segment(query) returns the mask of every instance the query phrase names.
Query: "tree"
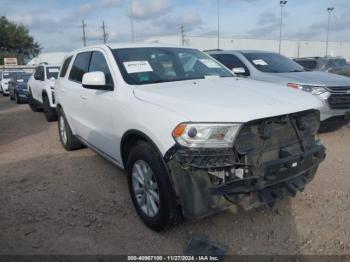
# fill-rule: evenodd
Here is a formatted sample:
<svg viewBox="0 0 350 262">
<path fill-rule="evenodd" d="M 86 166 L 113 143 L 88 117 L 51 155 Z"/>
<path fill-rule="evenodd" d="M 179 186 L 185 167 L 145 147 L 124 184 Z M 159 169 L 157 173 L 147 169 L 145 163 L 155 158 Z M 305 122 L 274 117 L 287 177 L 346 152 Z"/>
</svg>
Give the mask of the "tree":
<svg viewBox="0 0 350 262">
<path fill-rule="evenodd" d="M 29 30 L 25 26 L 14 23 L 9 21 L 5 16 L 1 16 L 0 19 L 0 65 L 2 65 L 4 61 L 3 60 L 4 57 L 17 57 L 19 64 L 23 64 L 27 60 L 31 59 L 39 54 L 41 50 L 41 48 L 38 42 L 35 42 L 33 37 L 29 35 Z"/>
</svg>

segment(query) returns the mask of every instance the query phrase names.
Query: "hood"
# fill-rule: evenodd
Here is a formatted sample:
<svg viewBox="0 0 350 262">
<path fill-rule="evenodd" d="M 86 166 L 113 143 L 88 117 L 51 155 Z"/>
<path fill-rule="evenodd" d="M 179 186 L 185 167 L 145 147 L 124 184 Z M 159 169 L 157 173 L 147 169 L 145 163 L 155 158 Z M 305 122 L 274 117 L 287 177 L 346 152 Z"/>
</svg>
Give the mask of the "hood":
<svg viewBox="0 0 350 262">
<path fill-rule="evenodd" d="M 274 84 L 251 80 L 235 78 L 219 78 L 215 79 L 206 79 L 176 82 L 153 84 L 140 86 L 134 89 L 134 95 L 141 100 L 170 110 L 187 119 L 183 121 L 204 122 L 246 122 L 252 120 L 291 113 L 321 107 L 321 102 L 314 96 L 305 92 Z"/>
<path fill-rule="evenodd" d="M 343 76 L 338 75 L 319 71 L 308 71 L 304 72 L 300 72 L 282 73 L 274 73 L 273 75 L 280 79 L 285 81 L 287 83 L 308 84 L 309 85 L 332 86 L 350 86 L 350 78 Z"/>
</svg>

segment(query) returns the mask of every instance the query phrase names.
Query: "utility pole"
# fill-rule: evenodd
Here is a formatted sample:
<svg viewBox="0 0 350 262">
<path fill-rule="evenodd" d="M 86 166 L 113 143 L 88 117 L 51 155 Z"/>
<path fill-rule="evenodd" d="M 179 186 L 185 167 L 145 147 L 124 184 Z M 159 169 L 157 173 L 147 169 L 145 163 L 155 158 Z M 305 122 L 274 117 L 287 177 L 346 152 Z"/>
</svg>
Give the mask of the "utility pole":
<svg viewBox="0 0 350 262">
<path fill-rule="evenodd" d="M 102 27 L 101 27 L 103 31 L 103 43 L 106 44 L 107 42 L 108 34 L 106 32 L 105 24 L 103 20 Z"/>
<path fill-rule="evenodd" d="M 134 42 L 134 28 L 133 13 L 133 0 L 130 0 L 130 15 L 131 31 L 131 41 Z"/>
<path fill-rule="evenodd" d="M 283 19 L 283 8 L 287 3 L 287 1 L 280 1 L 281 12 L 280 15 L 280 28 L 279 43 L 279 54 L 281 53 L 281 49 L 282 35 Z"/>
<path fill-rule="evenodd" d="M 217 49 L 220 49 L 220 0 L 217 0 Z"/>
<path fill-rule="evenodd" d="M 84 47 L 86 47 L 86 34 L 85 29 L 87 24 L 86 24 L 84 20 L 82 20 L 82 25 L 81 25 L 83 32 L 83 37 L 82 38 Z"/>
<path fill-rule="evenodd" d="M 332 12 L 334 9 L 334 7 L 329 7 L 327 8 L 328 16 L 327 30 L 326 41 L 326 57 L 328 54 L 328 46 L 329 38 L 330 22 L 330 16 Z"/>
<path fill-rule="evenodd" d="M 185 44 L 185 37 L 184 30 L 184 26 L 182 23 L 180 27 L 181 38 L 181 42 L 184 47 Z"/>
</svg>

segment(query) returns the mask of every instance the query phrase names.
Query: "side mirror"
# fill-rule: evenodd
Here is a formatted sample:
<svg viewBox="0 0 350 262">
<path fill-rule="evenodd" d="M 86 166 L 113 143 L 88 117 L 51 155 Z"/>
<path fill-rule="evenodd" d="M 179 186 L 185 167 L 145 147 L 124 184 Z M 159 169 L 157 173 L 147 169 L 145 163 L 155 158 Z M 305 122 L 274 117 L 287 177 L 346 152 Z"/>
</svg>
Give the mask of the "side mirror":
<svg viewBox="0 0 350 262">
<path fill-rule="evenodd" d="M 232 71 L 232 72 L 238 76 L 245 76 L 246 74 L 246 70 L 242 67 L 235 67 L 237 68 L 233 68 Z"/>
<path fill-rule="evenodd" d="M 89 89 L 104 90 L 108 91 L 112 91 L 113 89 L 113 85 L 110 85 L 106 84 L 105 74 L 103 72 L 99 71 L 95 72 L 90 72 L 86 73 L 83 75 L 82 84 L 83 87 Z"/>
</svg>

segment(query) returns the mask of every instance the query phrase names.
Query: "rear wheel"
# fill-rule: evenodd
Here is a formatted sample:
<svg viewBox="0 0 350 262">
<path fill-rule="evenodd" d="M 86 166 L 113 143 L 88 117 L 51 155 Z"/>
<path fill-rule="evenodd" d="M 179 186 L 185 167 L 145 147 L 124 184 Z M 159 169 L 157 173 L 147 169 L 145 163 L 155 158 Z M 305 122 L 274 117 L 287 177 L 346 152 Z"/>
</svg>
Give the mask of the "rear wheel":
<svg viewBox="0 0 350 262">
<path fill-rule="evenodd" d="M 158 231 L 166 230 L 176 223 L 180 216 L 179 207 L 175 192 L 169 178 L 167 170 L 159 153 L 155 150 L 153 146 L 146 142 L 141 141 L 134 146 L 130 153 L 127 166 L 129 191 L 134 205 L 137 212 L 144 224 L 153 230 Z"/>
<path fill-rule="evenodd" d="M 49 101 L 48 97 L 45 94 L 43 97 L 43 108 L 44 114 L 48 122 L 55 121 L 57 120 L 57 114 L 56 109 L 51 107 Z"/>
<path fill-rule="evenodd" d="M 79 140 L 74 136 L 70 127 L 62 110 L 58 110 L 58 128 L 60 140 L 63 147 L 68 151 L 70 151 L 82 148 L 83 146 Z"/>
</svg>

